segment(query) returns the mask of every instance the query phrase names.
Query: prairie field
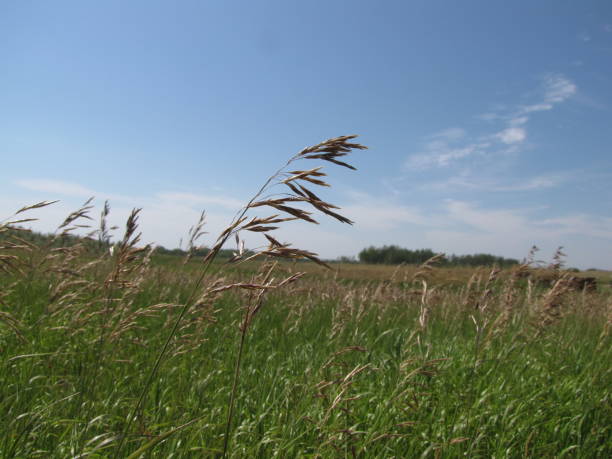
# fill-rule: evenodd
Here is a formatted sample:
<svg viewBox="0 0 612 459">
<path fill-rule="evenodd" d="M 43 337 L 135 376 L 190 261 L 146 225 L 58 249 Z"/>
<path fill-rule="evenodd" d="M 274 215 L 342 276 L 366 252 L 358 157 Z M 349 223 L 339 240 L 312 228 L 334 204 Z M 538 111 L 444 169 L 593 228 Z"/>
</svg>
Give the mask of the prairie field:
<svg viewBox="0 0 612 459">
<path fill-rule="evenodd" d="M 134 250 L 112 255 L 81 244 L 60 248 L 25 246 L 11 249 L 13 267 L 1 276 L 2 307 L 0 393 L 0 450 L 2 457 L 209 457 L 222 455 L 227 431 L 227 457 L 609 457 L 611 453 L 610 287 L 601 281 L 596 291 L 575 291 L 565 287 L 563 270 L 553 286 L 542 286 L 519 274 L 521 270 L 472 269 L 401 266 L 331 265 L 330 270 L 312 263 L 253 261 L 238 265 L 215 262 L 173 337 L 155 373 L 151 372 L 177 317 L 197 284 L 203 260 L 156 255 Z M 278 286 L 278 279 L 292 279 L 306 270 L 304 277 Z M 229 428 L 227 420 L 233 392 L 234 396 Z M 241 358 L 236 372 L 241 341 Z"/>
<path fill-rule="evenodd" d="M 0 457 L 7 458 L 366 457 L 568 457 L 612 457 L 611 353 L 612 300 L 609 273 L 583 274 L 564 269 L 561 250 L 545 270 L 528 257 L 524 263 L 503 270 L 495 266 L 474 268 L 444 267 L 439 254 L 419 265 L 378 265 L 325 263 L 314 253 L 277 241 L 271 231 L 290 220 L 312 221 L 323 214 L 344 223 L 352 222 L 306 187 L 327 186 L 320 167 L 289 172 L 286 167 L 303 158 L 353 168 L 337 158 L 362 145 L 348 143 L 355 136 L 345 136 L 304 149 L 271 177 L 206 251 L 197 242 L 204 232 L 205 217 L 190 229 L 186 256 L 165 255 L 142 243 L 138 225 L 139 209 L 132 211 L 119 240 L 111 242 L 107 204 L 96 223 L 90 201 L 69 215 L 53 234 L 41 236 L 21 228 L 45 202 L 24 207 L 0 224 Z M 247 232 L 263 235 L 269 244 L 253 251 L 245 250 L 240 235 Z M 269 195 L 271 186 L 286 186 L 287 193 Z M 229 238 L 237 240 L 235 253 L 223 248 Z M 76 238 L 75 230 L 90 232 Z"/>
</svg>

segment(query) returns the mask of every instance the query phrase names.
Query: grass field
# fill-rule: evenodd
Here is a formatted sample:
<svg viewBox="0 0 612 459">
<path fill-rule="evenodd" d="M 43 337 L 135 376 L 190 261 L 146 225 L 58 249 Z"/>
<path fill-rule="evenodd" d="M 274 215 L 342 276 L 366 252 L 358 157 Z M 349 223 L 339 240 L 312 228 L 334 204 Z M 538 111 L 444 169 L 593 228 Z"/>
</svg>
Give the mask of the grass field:
<svg viewBox="0 0 612 459">
<path fill-rule="evenodd" d="M 462 279 L 468 273 L 431 271 L 417 276 L 414 267 L 394 269 L 385 281 L 389 268 L 347 264 L 331 270 L 302 263 L 281 263 L 275 268 L 277 277 L 289 276 L 306 266 L 311 275 L 285 286 L 269 291 L 246 333 L 228 449 L 231 457 L 415 457 L 610 457 L 610 294 L 603 286 L 595 293 L 563 291 L 558 296 L 503 271 L 489 281 L 489 273 L 482 268 L 471 282 L 446 282 L 450 275 Z M 180 305 L 187 297 L 202 262 L 192 261 L 185 267 L 177 260 L 133 261 L 137 266 L 121 290 L 106 282 L 113 271 L 113 258 L 86 267 L 73 279 L 57 272 L 71 254 L 59 253 L 46 267 L 2 278 L 2 309 L 15 320 L 2 328 L 0 386 L 2 457 L 112 457 L 131 412 Z M 120 458 L 149 445 L 142 457 L 195 457 L 222 453 L 227 415 L 244 311 L 261 290 L 238 289 L 211 294 L 189 312 L 149 388 L 127 436 Z M 209 285 L 225 285 L 245 281 L 260 282 L 265 265 L 253 262 L 241 267 L 216 266 Z"/>
<path fill-rule="evenodd" d="M 355 264 L 320 266 L 315 254 L 280 243 L 267 233 L 271 225 L 295 218 L 309 221 L 310 214 L 288 204 L 307 204 L 342 221 L 342 217 L 297 181 L 322 182 L 317 168 L 282 176 L 294 195 L 279 199 L 259 198 L 277 173 L 234 220 L 205 259 L 158 256 L 139 243 L 136 211 L 130 216 L 122 241 L 109 245 L 104 213 L 95 237 L 99 244 L 81 238 L 66 246 L 56 244 L 66 233 L 78 227 L 91 209 L 88 204 L 67 218 L 55 235 L 37 244 L 12 233 L 0 245 L 0 456 L 4 458 L 127 457 L 486 457 L 612 457 L 611 352 L 612 301 L 609 273 L 598 273 L 598 289 L 576 289 L 571 274 L 557 265 L 547 271 L 545 285 L 527 264 L 503 271 L 496 268 L 438 268 L 434 259 L 420 266 L 371 266 Z M 270 243 L 253 260 L 230 264 L 214 258 L 225 242 L 243 230 L 264 233 Z M 342 137 L 302 151 L 298 156 L 317 159 L 350 147 Z M 246 211 L 266 206 L 285 216 L 244 218 Z M 27 209 L 0 225 L 0 234 L 17 225 Z M 191 229 L 192 243 L 201 232 L 201 224 Z"/>
</svg>

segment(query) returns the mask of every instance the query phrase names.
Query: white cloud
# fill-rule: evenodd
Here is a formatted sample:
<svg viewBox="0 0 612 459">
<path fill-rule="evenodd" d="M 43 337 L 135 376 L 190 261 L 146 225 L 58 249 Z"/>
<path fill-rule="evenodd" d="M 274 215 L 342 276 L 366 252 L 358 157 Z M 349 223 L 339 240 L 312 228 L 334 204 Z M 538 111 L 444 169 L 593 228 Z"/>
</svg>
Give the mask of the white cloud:
<svg viewBox="0 0 612 459">
<path fill-rule="evenodd" d="M 520 231 L 524 229 L 526 225 L 526 219 L 516 211 L 510 210 L 484 210 L 476 208 L 473 204 L 465 202 L 453 200 L 448 200 L 446 206 L 449 218 L 466 224 L 475 229 L 486 232 L 501 233 Z"/>
<path fill-rule="evenodd" d="M 527 105 L 529 106 L 524 106 L 520 111 L 520 113 L 527 114 L 535 112 L 552 110 L 553 106 L 553 105 L 549 103 L 536 103 L 538 104 Z"/>
<path fill-rule="evenodd" d="M 496 137 L 500 139 L 503 143 L 508 144 L 512 144 L 519 143 L 523 142 L 526 138 L 526 133 L 525 129 L 517 127 L 510 127 L 496 134 Z"/>
<path fill-rule="evenodd" d="M 19 187 L 32 191 L 44 193 L 45 199 L 58 199 L 66 197 L 85 199 L 93 197 L 101 199 L 106 199 L 114 201 L 129 202 L 133 202 L 137 200 L 135 197 L 98 191 L 89 188 L 78 183 L 49 179 L 21 179 L 14 182 Z"/>
<path fill-rule="evenodd" d="M 582 236 L 603 238 L 612 240 L 612 218 L 583 214 L 570 215 L 548 218 L 542 218 L 537 214 L 541 213 L 546 209 L 538 208 L 506 209 L 483 209 L 473 203 L 448 199 L 446 206 L 449 218 L 466 224 L 473 229 L 483 232 L 496 234 L 500 237 L 517 237 L 521 238 L 525 236 L 538 239 L 559 238 L 565 235 L 573 235 L 577 234 Z"/>
<path fill-rule="evenodd" d="M 179 203 L 190 206 L 210 206 L 221 207 L 229 210 L 238 211 L 246 204 L 246 202 L 229 197 L 216 195 L 204 195 L 192 193 L 178 192 L 163 192 L 156 195 L 164 202 L 175 203 Z"/>
<path fill-rule="evenodd" d="M 110 223 L 121 228 L 132 208 L 143 208 L 140 219 L 143 242 L 155 242 L 166 246 L 175 247 L 188 230 L 197 220 L 202 210 L 206 210 L 206 230 L 213 235 L 219 234 L 230 221 L 235 213 L 246 203 L 231 196 L 190 193 L 169 191 L 147 196 L 125 196 L 93 190 L 77 183 L 43 179 L 22 179 L 14 182 L 21 188 L 35 193 L 35 201 L 49 200 L 61 198 L 63 202 L 33 212 L 35 217 L 40 217 L 40 221 L 31 224 L 34 230 L 46 232 L 52 232 L 63 219 L 80 205 L 84 199 L 95 196 L 98 203 L 106 199 L 110 200 L 111 208 Z M 10 209 L 7 205 L 4 214 L 9 215 Z M 95 217 L 99 210 L 94 210 L 91 215 Z"/>
<path fill-rule="evenodd" d="M 370 202 L 362 204 L 350 204 L 342 207 L 342 214 L 355 221 L 355 224 L 361 228 L 371 230 L 388 230 L 397 228 L 407 224 L 421 224 L 425 223 L 425 219 L 417 209 L 406 206 L 380 202 Z"/>
<path fill-rule="evenodd" d="M 443 167 L 449 165 L 454 161 L 471 155 L 477 151 L 477 145 L 472 144 L 462 148 L 450 148 L 446 145 L 440 145 L 435 148 L 428 146 L 427 151 L 423 153 L 417 154 L 410 157 L 406 164 L 407 168 L 413 168 L 420 169 L 435 166 Z"/>
<path fill-rule="evenodd" d="M 164 192 L 158 193 L 152 198 L 130 196 L 108 193 L 101 191 L 96 191 L 76 183 L 56 180 L 44 179 L 22 179 L 15 181 L 15 184 L 28 190 L 45 193 L 49 199 L 55 199 L 62 196 L 84 198 L 94 197 L 116 201 L 129 202 L 136 206 L 142 206 L 153 201 L 191 206 L 212 206 L 224 208 L 229 210 L 238 211 L 246 202 L 231 197 L 220 195 L 206 195 L 193 193 L 179 192 Z"/>
<path fill-rule="evenodd" d="M 568 99 L 576 94 L 577 90 L 577 85 L 563 75 L 551 74 L 545 77 L 544 79 L 542 100 L 540 102 L 522 107 L 519 111 L 519 114 L 527 114 L 535 112 L 546 111 L 551 110 L 557 104 L 564 102 Z"/>
<path fill-rule="evenodd" d="M 537 223 L 538 226 L 547 227 L 555 227 L 563 234 L 575 234 L 590 237 L 608 239 L 612 239 L 612 218 L 606 217 L 596 217 L 584 214 L 566 216 L 544 219 Z"/>
<path fill-rule="evenodd" d="M 532 178 L 526 181 L 516 183 L 504 186 L 502 185 L 497 187 L 497 191 L 526 191 L 542 189 L 546 189 L 555 187 L 559 185 L 564 181 L 564 177 L 560 176 L 540 176 Z"/>
<path fill-rule="evenodd" d="M 473 142 L 462 145 L 456 145 L 462 142 L 466 135 L 465 130 L 456 127 L 444 130 L 428 137 L 429 140 L 424 144 L 424 151 L 413 155 L 409 157 L 405 164 L 406 168 L 418 169 L 422 169 L 434 166 L 443 167 L 448 166 L 452 163 L 461 159 L 483 151 L 489 146 L 489 143 L 483 142 Z"/>
<path fill-rule="evenodd" d="M 543 93 L 539 102 L 519 108 L 514 114 L 510 116 L 507 123 L 508 127 L 495 135 L 504 144 L 510 145 L 523 143 L 527 137 L 526 130 L 522 127 L 528 123 L 529 119 L 529 114 L 539 112 L 552 110 L 554 106 L 565 101 L 574 95 L 577 90 L 577 86 L 567 78 L 561 75 L 555 74 L 549 74 L 544 78 L 543 89 Z"/>
<path fill-rule="evenodd" d="M 32 191 L 36 191 L 56 195 L 84 198 L 88 198 L 96 195 L 96 192 L 81 185 L 69 182 L 43 179 L 23 179 L 15 182 L 18 186 Z"/>
<path fill-rule="evenodd" d="M 431 248 L 436 251 L 461 254 L 472 253 L 489 253 L 521 259 L 534 244 L 541 248 L 544 260 L 550 257 L 558 246 L 566 246 L 570 265 L 584 268 L 592 266 L 612 267 L 612 218 L 604 218 L 593 215 L 559 215 L 548 217 L 550 210 L 542 207 L 502 208 L 486 208 L 474 202 L 458 200 L 448 200 L 438 209 L 409 207 L 364 194 L 351 196 L 352 202 L 343 207 L 343 213 L 356 220 L 355 227 L 348 231 L 340 227 L 325 229 L 323 237 L 341 233 L 346 234 L 346 240 L 331 237 L 332 244 L 318 238 L 319 229 L 311 230 L 312 237 L 307 246 L 327 257 L 343 254 L 355 254 L 364 247 L 371 245 L 397 244 L 409 248 Z M 524 188 L 549 185 L 544 178 L 536 178 L 523 184 Z"/>
<path fill-rule="evenodd" d="M 526 128 L 531 114 L 552 110 L 556 105 L 564 102 L 577 93 L 577 85 L 561 74 L 550 74 L 544 77 L 539 99 L 528 105 L 518 106 L 513 109 L 503 108 L 506 114 L 491 112 L 476 116 L 481 120 L 491 122 L 504 119 L 506 125 L 504 129 L 495 133 L 477 136 L 475 140 L 470 138 L 464 129 L 457 127 L 450 128 L 439 132 L 427 138 L 422 151 L 409 156 L 405 164 L 407 168 L 420 169 L 432 167 L 446 167 L 470 157 L 501 153 L 518 152 L 527 139 L 527 132 Z"/>
<path fill-rule="evenodd" d="M 545 102 L 552 104 L 562 103 L 576 93 L 577 87 L 573 82 L 561 75 L 548 75 L 545 80 Z"/>
<path fill-rule="evenodd" d="M 451 177 L 445 180 L 427 183 L 419 188 L 423 190 L 448 191 L 459 189 L 480 190 L 490 192 L 532 191 L 553 188 L 565 183 L 568 179 L 567 174 L 556 174 L 537 176 L 524 180 L 505 180 L 498 177 L 486 178 L 476 178 L 460 175 Z"/>
<path fill-rule="evenodd" d="M 509 121 L 509 125 L 512 126 L 519 126 L 525 124 L 526 124 L 529 119 L 527 116 L 518 116 L 518 117 L 510 119 Z"/>
<path fill-rule="evenodd" d="M 387 198 L 376 197 L 363 192 L 352 191 L 348 193 L 348 200 L 341 205 L 343 215 L 354 221 L 356 227 L 374 230 L 388 230 L 398 228 L 410 224 L 422 225 L 427 222 L 426 218 L 419 209 L 413 206 L 407 206 L 391 201 Z"/>
<path fill-rule="evenodd" d="M 493 121 L 498 120 L 503 117 L 497 113 L 491 112 L 487 112 L 476 116 L 475 118 L 485 121 Z"/>
<path fill-rule="evenodd" d="M 457 140 L 465 136 L 466 133 L 464 129 L 456 127 L 452 127 L 439 132 L 431 136 L 431 138 L 439 139 L 452 140 Z"/>
<path fill-rule="evenodd" d="M 546 218 L 539 216 L 546 210 L 541 208 L 503 209 L 485 209 L 469 202 L 450 200 L 446 205 L 445 225 L 441 227 L 434 227 L 426 231 L 426 238 L 430 246 L 442 251 L 460 253 L 471 253 L 484 252 L 519 258 L 526 254 L 527 250 L 534 244 L 541 248 L 545 259 L 547 254 L 551 255 L 558 246 L 565 246 L 569 264 L 583 268 L 598 266 L 604 268 L 612 267 L 610 260 L 612 256 L 612 218 L 581 214 Z"/>
</svg>

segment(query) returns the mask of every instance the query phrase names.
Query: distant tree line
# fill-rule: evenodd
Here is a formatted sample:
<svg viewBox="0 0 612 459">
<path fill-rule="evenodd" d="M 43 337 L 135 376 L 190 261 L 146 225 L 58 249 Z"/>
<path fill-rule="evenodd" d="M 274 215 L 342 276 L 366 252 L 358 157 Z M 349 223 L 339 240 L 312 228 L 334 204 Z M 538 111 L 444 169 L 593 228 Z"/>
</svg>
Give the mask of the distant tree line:
<svg viewBox="0 0 612 459">
<path fill-rule="evenodd" d="M 393 245 L 386 245 L 382 247 L 367 247 L 358 254 L 358 262 L 373 264 L 420 264 L 436 255 L 432 249 L 420 249 L 412 250 Z M 38 246 L 63 247 L 70 246 L 80 242 L 85 244 L 88 249 L 92 251 L 108 250 L 112 243 L 70 234 L 65 234 L 58 237 L 51 234 L 45 234 L 33 231 L 19 231 L 10 229 L 0 233 L 0 242 L 14 236 Z M 518 264 L 518 260 L 487 254 L 476 254 L 472 255 L 449 255 L 440 264 L 444 266 L 488 266 L 495 265 L 506 267 Z M 160 255 L 181 256 L 186 256 L 188 252 L 180 248 L 168 249 L 162 246 L 156 246 L 155 253 Z M 192 257 L 205 257 L 211 249 L 203 247 L 199 247 L 192 250 Z M 219 259 L 230 258 L 234 255 L 233 249 L 222 249 L 219 254 Z M 351 257 L 341 257 L 337 261 L 348 263 L 357 261 Z M 247 256 L 253 254 L 249 251 L 245 252 Z"/>
<path fill-rule="evenodd" d="M 93 251 L 100 250 L 107 250 L 111 244 L 107 242 L 96 239 L 81 236 L 69 233 L 59 234 L 42 233 L 25 229 L 20 229 L 8 228 L 0 233 L 0 242 L 7 240 L 14 242 L 20 240 L 29 243 L 38 247 L 48 247 L 52 248 L 69 247 L 79 243 L 84 244 L 86 248 Z"/>
<path fill-rule="evenodd" d="M 394 245 L 385 246 L 381 247 L 369 247 L 362 250 L 358 256 L 360 262 L 374 264 L 421 264 L 437 254 L 432 249 L 421 249 L 413 250 L 404 248 Z M 475 254 L 471 255 L 451 255 L 442 260 L 441 265 L 446 266 L 486 266 L 497 265 L 503 267 L 511 266 L 519 263 L 518 260 L 487 254 Z"/>
<path fill-rule="evenodd" d="M 6 240 L 10 240 L 15 243 L 15 237 L 39 247 L 48 247 L 52 248 L 65 247 L 69 247 L 79 243 L 83 244 L 89 251 L 96 252 L 105 251 L 111 248 L 114 244 L 113 242 L 100 240 L 94 237 L 86 237 L 69 233 L 57 235 L 22 229 L 14 229 L 8 228 L 0 232 L 0 243 Z M 171 256 L 184 257 L 188 254 L 187 250 L 180 248 L 169 249 L 162 246 L 155 246 L 155 254 Z M 191 250 L 191 256 L 195 258 L 207 256 L 211 248 L 203 247 L 198 247 Z M 218 256 L 219 259 L 233 258 L 234 254 L 234 250 L 230 249 L 220 249 Z M 245 256 L 251 256 L 253 252 L 245 249 Z"/>
</svg>

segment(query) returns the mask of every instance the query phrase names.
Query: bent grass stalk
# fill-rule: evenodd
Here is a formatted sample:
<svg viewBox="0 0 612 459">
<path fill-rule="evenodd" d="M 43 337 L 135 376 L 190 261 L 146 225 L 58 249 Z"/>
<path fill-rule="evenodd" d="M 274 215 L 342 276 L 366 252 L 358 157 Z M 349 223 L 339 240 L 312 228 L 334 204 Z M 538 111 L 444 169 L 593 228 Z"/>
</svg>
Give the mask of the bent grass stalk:
<svg viewBox="0 0 612 459">
<path fill-rule="evenodd" d="M 136 415 L 141 409 L 146 395 L 166 353 L 183 319 L 194 303 L 213 262 L 221 249 L 233 234 L 239 242 L 238 233 L 242 230 L 263 233 L 269 242 L 268 247 L 246 258 L 240 249 L 234 260 L 249 260 L 259 256 L 265 256 L 292 259 L 307 259 L 325 266 L 315 253 L 304 250 L 290 248 L 288 244 L 282 244 L 267 233 L 277 228 L 270 224 L 294 220 L 301 220 L 317 224 L 311 213 L 288 204 L 298 202 L 310 204 L 313 208 L 342 222 L 352 224 L 350 220 L 334 211 L 337 207 L 322 200 L 302 183 L 306 182 L 314 186 L 331 186 L 320 178 L 327 174 L 320 172 L 321 167 L 305 170 L 287 171 L 288 166 L 300 159 L 309 159 L 325 161 L 354 170 L 353 166 L 338 159 L 349 154 L 353 149 L 367 149 L 362 145 L 350 142 L 356 135 L 350 135 L 330 139 L 313 146 L 306 148 L 291 158 L 266 181 L 245 207 L 238 211 L 231 224 L 223 231 L 210 251 L 204 259 L 204 267 L 193 286 L 149 372 L 137 401 L 130 413 L 125 427 L 120 435 L 119 442 L 114 457 L 119 457 Z M 259 200 L 273 184 L 284 184 L 293 192 L 286 197 Z M 263 218 L 253 218 L 247 222 L 246 214 L 251 209 L 265 206 L 289 216 L 278 219 L 279 213 Z M 231 424 L 232 408 L 239 377 L 239 368 L 245 331 L 241 335 L 241 344 L 235 372 L 226 431 Z M 224 457 L 227 452 L 228 440 L 227 432 L 224 441 Z M 286 177 L 277 183 L 273 182 L 283 176 Z"/>
</svg>

